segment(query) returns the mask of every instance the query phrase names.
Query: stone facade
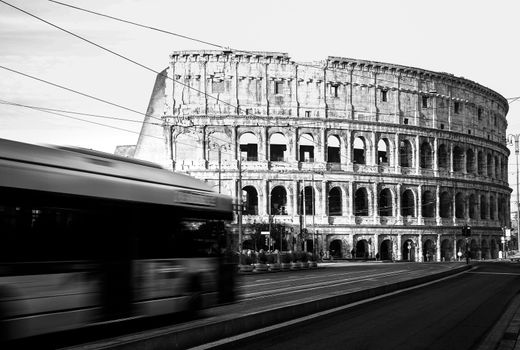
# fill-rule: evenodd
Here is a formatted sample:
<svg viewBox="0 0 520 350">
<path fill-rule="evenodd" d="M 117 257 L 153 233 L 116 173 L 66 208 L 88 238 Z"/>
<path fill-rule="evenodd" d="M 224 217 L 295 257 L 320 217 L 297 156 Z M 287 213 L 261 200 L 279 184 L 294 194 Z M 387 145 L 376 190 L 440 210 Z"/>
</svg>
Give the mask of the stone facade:
<svg viewBox="0 0 520 350">
<path fill-rule="evenodd" d="M 494 91 L 469 80 L 448 74 L 399 65 L 336 57 L 313 63 L 295 63 L 286 53 L 213 51 L 179 51 L 172 54 L 170 64 L 157 78 L 136 150 L 135 157 L 157 162 L 169 169 L 186 173 L 213 183 L 217 189 L 236 198 L 242 192 L 244 207 L 242 219 L 245 245 L 251 224 L 270 222 L 285 225 L 288 233 L 285 238 L 287 249 L 313 248 L 338 257 L 376 257 L 406 260 L 449 260 L 468 247 L 474 258 L 495 258 L 498 254 L 503 227 L 510 226 L 510 190 L 507 180 L 508 149 L 505 144 L 508 106 L 506 99 Z M 462 236 L 463 225 L 471 225 L 471 239 Z"/>
</svg>

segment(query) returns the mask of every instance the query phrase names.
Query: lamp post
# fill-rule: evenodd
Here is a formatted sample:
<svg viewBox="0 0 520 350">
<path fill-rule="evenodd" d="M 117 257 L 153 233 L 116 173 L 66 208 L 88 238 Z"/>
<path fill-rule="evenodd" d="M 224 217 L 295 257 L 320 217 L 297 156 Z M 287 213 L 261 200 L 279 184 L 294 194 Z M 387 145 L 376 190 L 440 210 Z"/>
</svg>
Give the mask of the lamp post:
<svg viewBox="0 0 520 350">
<path fill-rule="evenodd" d="M 516 228 L 517 242 L 518 250 L 520 253 L 520 203 L 519 180 L 519 154 L 520 150 L 519 145 L 519 140 L 520 134 L 508 134 L 508 145 L 514 145 L 516 158 L 516 199 L 517 205 Z"/>
</svg>

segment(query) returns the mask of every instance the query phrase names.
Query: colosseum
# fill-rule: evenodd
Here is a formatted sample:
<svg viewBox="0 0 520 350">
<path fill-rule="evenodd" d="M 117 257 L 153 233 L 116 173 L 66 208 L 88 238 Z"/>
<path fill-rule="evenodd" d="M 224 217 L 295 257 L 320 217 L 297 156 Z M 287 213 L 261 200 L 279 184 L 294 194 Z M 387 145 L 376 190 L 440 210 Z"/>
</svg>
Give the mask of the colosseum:
<svg viewBox="0 0 520 350">
<path fill-rule="evenodd" d="M 446 261 L 456 259 L 459 252 L 469 251 L 474 259 L 498 258 L 504 228 L 510 226 L 510 193 L 507 176 L 509 150 L 506 144 L 508 102 L 500 94 L 473 81 L 450 74 L 393 64 L 338 57 L 310 63 L 294 62 L 286 53 L 266 52 L 206 51 L 174 51 L 166 69 L 157 77 L 134 156 L 153 161 L 171 170 L 183 172 L 211 183 L 214 188 L 237 199 L 237 215 L 232 227 L 234 249 L 251 247 L 258 230 L 278 228 L 277 235 L 271 234 L 274 245 L 265 248 L 315 251 L 338 258 L 372 258 L 417 261 Z"/>
</svg>

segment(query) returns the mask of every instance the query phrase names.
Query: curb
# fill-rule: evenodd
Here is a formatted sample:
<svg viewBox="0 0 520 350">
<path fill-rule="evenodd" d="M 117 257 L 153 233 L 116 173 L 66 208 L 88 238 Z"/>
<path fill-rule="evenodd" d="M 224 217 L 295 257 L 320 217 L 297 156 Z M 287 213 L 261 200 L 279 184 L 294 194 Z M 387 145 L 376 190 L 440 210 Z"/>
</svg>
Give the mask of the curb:
<svg viewBox="0 0 520 350">
<path fill-rule="evenodd" d="M 322 299 L 315 299 L 307 301 L 300 301 L 296 304 L 283 305 L 269 310 L 243 315 L 227 315 L 226 319 L 216 321 L 207 320 L 195 325 L 189 325 L 178 327 L 174 329 L 166 329 L 119 337 L 109 340 L 67 348 L 87 350 L 103 348 L 104 349 L 183 349 L 196 346 L 261 328 L 269 326 L 337 307 L 425 283 L 470 269 L 472 265 L 466 265 L 450 270 L 410 280 L 398 282 L 369 289 L 327 297 Z"/>
</svg>

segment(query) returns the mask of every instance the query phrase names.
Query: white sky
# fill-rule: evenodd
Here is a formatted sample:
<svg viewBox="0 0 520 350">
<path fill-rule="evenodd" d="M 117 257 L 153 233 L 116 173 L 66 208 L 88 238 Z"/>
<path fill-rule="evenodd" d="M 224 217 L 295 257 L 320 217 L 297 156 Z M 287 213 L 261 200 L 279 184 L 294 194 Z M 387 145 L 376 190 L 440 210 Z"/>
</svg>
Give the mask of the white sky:
<svg viewBox="0 0 520 350">
<path fill-rule="evenodd" d="M 508 98 L 520 96 L 520 38 L 520 1 L 445 1 L 394 1 L 384 0 L 366 1 L 300 0 L 238 1 L 110 0 L 61 0 L 70 4 L 237 49 L 287 52 L 295 61 L 312 61 L 324 59 L 328 56 L 340 56 L 386 62 L 451 73 L 468 78 L 494 90 Z M 0 65 L 145 113 L 156 75 L 103 51 L 0 2 Z M 70 119 L 24 108 L 0 104 L 0 137 L 27 142 L 73 145 L 113 152 L 116 146 L 136 143 L 142 116 L 36 81 L 0 68 L 0 99 L 23 104 L 131 119 L 137 122 L 127 122 L 88 117 L 81 118 L 133 131 L 132 133 Z M 175 50 L 214 48 L 199 43 L 117 22 L 62 6 L 45 0 L 8 0 L 6 1 L 44 19 L 159 71 L 167 66 L 170 53 Z M 511 104 L 508 116 L 509 133 L 520 133 L 520 100 Z M 510 174 L 514 173 L 516 167 L 510 166 Z"/>
</svg>

